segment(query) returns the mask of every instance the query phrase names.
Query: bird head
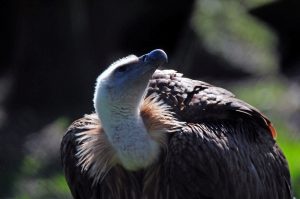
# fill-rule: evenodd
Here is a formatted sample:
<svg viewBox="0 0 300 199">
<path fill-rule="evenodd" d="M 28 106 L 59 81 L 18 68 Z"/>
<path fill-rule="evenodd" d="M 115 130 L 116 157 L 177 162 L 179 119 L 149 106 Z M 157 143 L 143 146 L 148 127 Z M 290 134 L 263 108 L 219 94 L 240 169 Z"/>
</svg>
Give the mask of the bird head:
<svg viewBox="0 0 300 199">
<path fill-rule="evenodd" d="M 97 114 L 100 108 L 102 113 L 104 108 L 111 105 L 114 106 L 137 107 L 143 98 L 150 79 L 156 69 L 161 66 L 167 62 L 167 57 L 166 53 L 162 50 L 157 49 L 152 51 L 151 52 L 140 57 L 134 55 L 130 55 L 117 61 L 112 64 L 98 77 L 94 99 L 94 104 Z"/>
</svg>

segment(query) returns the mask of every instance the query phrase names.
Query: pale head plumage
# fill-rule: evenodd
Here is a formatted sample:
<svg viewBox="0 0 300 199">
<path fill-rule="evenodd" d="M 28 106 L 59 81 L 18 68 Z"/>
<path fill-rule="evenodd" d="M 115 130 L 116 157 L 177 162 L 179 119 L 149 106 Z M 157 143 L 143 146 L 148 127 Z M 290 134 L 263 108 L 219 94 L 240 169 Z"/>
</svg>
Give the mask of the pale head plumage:
<svg viewBox="0 0 300 199">
<path fill-rule="evenodd" d="M 149 130 L 145 125 L 145 121 L 141 114 L 141 107 L 145 101 L 144 99 L 149 81 L 152 75 L 159 66 L 167 62 L 167 55 L 161 50 L 155 50 L 141 57 L 137 57 L 133 55 L 124 58 L 112 64 L 98 77 L 97 82 L 94 99 L 94 103 L 95 109 L 108 140 L 112 147 L 115 151 L 121 165 L 130 170 L 136 170 L 148 166 L 155 161 L 158 157 L 160 149 L 160 145 L 163 139 L 156 140 L 156 137 L 149 134 Z M 161 109 L 168 110 L 161 103 Z M 146 124 L 149 126 L 156 126 L 154 125 Z M 148 117 L 152 114 L 146 114 Z M 166 117 L 168 114 L 164 114 Z"/>
</svg>

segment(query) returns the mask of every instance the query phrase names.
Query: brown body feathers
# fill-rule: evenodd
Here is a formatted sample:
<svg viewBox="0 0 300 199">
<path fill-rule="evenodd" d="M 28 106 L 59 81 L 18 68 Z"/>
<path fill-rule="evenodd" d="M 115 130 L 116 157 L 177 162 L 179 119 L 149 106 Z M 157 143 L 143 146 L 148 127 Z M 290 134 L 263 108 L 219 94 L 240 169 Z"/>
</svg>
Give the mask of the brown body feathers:
<svg viewBox="0 0 300 199">
<path fill-rule="evenodd" d="M 238 99 L 227 90 L 199 81 L 184 78 L 181 74 L 171 70 L 157 70 L 150 81 L 147 93 L 147 97 L 141 107 L 141 115 L 150 135 L 162 148 L 156 162 L 146 168 L 135 171 L 128 171 L 120 165 L 114 150 L 110 145 L 96 115 L 88 115 L 76 121 L 71 125 L 63 139 L 61 146 L 62 160 L 66 177 L 74 199 L 182 199 L 186 198 L 193 199 L 255 199 L 288 199 L 292 199 L 290 176 L 286 160 L 274 139 L 276 133 L 269 120 L 253 107 Z"/>
</svg>

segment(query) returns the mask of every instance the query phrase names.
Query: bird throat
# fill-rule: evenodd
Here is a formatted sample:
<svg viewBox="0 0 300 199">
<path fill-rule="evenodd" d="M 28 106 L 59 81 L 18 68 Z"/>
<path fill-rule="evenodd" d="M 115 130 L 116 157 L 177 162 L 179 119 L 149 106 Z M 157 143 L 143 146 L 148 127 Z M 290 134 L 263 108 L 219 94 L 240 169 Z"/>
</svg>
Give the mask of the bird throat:
<svg viewBox="0 0 300 199">
<path fill-rule="evenodd" d="M 167 149 L 167 140 L 168 134 L 175 132 L 184 125 L 184 122 L 179 122 L 171 111 L 169 106 L 162 101 L 157 100 L 156 96 L 150 95 L 142 101 L 140 108 L 136 111 L 131 113 L 127 110 L 118 112 L 106 113 L 106 109 L 101 109 L 101 116 L 106 115 L 100 119 L 99 114 L 85 115 L 85 122 L 89 124 L 88 129 L 77 134 L 78 147 L 76 156 L 78 157 L 77 165 L 80 165 L 83 172 L 88 171 L 89 176 L 94 176 L 94 184 L 103 179 L 110 169 L 118 164 L 129 170 L 138 170 L 147 167 L 156 162 L 159 156 L 160 151 Z M 111 119 L 109 116 L 116 116 Z"/>
<path fill-rule="evenodd" d="M 106 119 L 102 121 L 104 130 L 108 138 L 108 140 L 116 152 L 116 153 L 121 165 L 130 170 L 137 170 L 141 168 L 145 168 L 155 161 L 159 154 L 159 143 L 152 139 L 147 130 L 144 124 L 142 117 L 138 114 L 131 115 L 123 114 L 119 111 L 114 114 L 112 114 L 110 118 L 115 118 L 108 121 Z M 130 110 L 125 112 L 131 112 Z"/>
<path fill-rule="evenodd" d="M 182 122 L 179 122 L 170 111 L 170 107 L 162 101 L 159 101 L 155 95 L 151 95 L 142 99 L 142 101 L 138 107 L 123 107 L 119 106 L 109 107 L 109 110 L 101 109 L 101 113 L 99 116 L 103 130 L 104 131 L 108 141 L 116 153 L 118 163 L 127 169 L 132 170 L 137 170 L 143 168 L 145 168 L 155 162 L 158 158 L 161 150 L 166 148 L 167 136 L 168 134 L 177 130 L 182 127 Z"/>
</svg>

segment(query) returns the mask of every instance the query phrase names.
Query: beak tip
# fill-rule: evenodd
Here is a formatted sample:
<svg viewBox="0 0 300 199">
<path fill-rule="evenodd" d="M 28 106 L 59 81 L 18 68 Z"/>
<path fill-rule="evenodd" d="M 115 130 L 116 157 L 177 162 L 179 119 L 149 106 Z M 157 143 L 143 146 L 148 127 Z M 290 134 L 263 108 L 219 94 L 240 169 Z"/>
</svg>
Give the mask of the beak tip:
<svg viewBox="0 0 300 199">
<path fill-rule="evenodd" d="M 142 57 L 144 57 L 144 61 L 147 62 L 153 62 L 154 64 L 158 64 L 158 66 L 160 66 L 166 64 L 168 61 L 168 57 L 166 53 L 161 49 L 156 49 L 147 54 Z"/>
</svg>

